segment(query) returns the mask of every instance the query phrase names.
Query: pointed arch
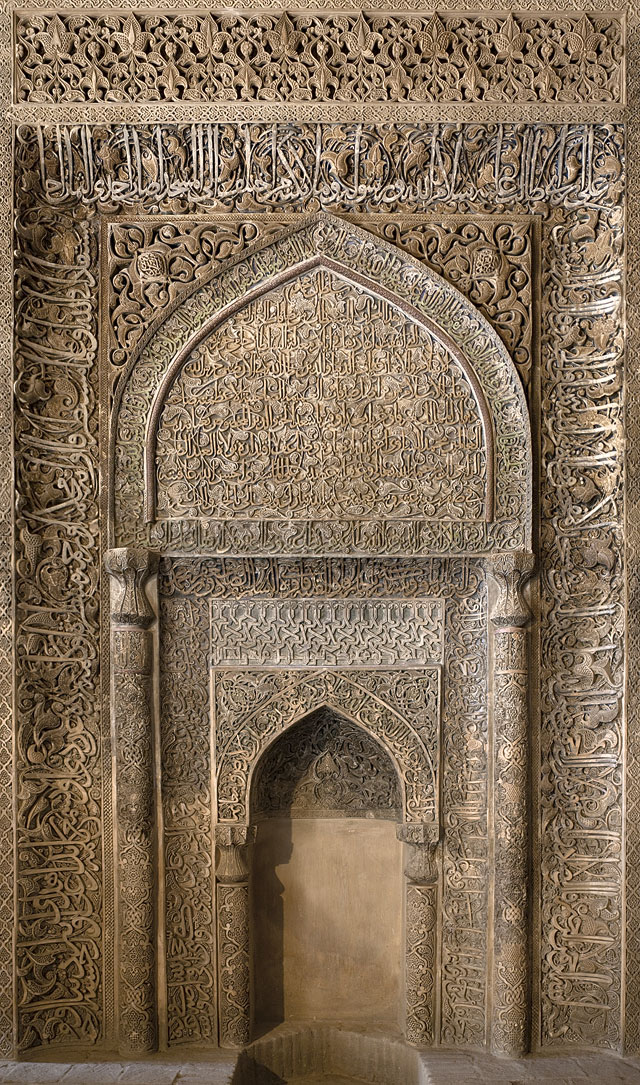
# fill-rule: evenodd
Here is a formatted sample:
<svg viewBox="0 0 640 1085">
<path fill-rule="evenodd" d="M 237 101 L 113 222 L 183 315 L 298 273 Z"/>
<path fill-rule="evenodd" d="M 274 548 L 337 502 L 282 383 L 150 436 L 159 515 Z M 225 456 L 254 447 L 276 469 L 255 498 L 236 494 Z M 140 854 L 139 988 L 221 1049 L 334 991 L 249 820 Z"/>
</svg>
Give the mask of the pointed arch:
<svg viewBox="0 0 640 1085">
<path fill-rule="evenodd" d="M 529 548 L 531 536 L 531 439 L 528 412 L 518 374 L 496 332 L 467 299 L 439 276 L 403 252 L 346 221 L 322 213 L 213 271 L 209 279 L 175 304 L 168 316 L 147 334 L 120 385 L 112 429 L 112 456 L 113 534 L 119 545 L 142 541 L 167 553 L 189 552 L 253 554 L 336 553 L 389 554 L 447 552 L 483 553 L 493 549 Z M 486 484 L 483 516 L 469 519 L 440 514 L 425 518 L 411 508 L 405 513 L 377 519 L 316 523 L 301 518 L 288 524 L 274 520 L 185 516 L 156 518 L 155 473 L 158 426 L 168 394 L 192 355 L 207 338 L 251 304 L 320 267 L 369 297 L 381 300 L 434 339 L 452 358 L 471 390 L 482 426 Z"/>
<path fill-rule="evenodd" d="M 363 731 L 384 750 L 397 772 L 402 798 L 403 822 L 436 823 L 438 814 L 439 706 L 439 667 L 431 667 L 415 673 L 416 686 L 420 682 L 420 703 L 416 702 L 414 719 L 406 711 L 402 713 L 375 688 L 375 671 L 368 682 L 361 674 L 341 671 L 302 672 L 298 675 L 287 674 L 274 690 L 268 681 L 266 685 L 251 671 L 246 678 L 254 690 L 249 711 L 239 714 L 235 709 L 245 678 L 237 672 L 220 672 L 214 693 L 217 797 L 217 815 L 220 822 L 247 822 L 249 818 L 252 782 L 257 767 L 263 756 L 280 737 L 316 710 L 329 709 Z M 230 726 L 226 726 L 225 702 L 235 706 L 228 711 Z"/>
</svg>

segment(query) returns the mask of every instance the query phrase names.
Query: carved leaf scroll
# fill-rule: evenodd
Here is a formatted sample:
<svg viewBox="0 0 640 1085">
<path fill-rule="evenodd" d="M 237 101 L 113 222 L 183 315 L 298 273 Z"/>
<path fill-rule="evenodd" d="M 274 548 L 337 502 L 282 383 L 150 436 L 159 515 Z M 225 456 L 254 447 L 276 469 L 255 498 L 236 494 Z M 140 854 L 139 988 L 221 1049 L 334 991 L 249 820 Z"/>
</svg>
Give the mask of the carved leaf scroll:
<svg viewBox="0 0 640 1085">
<path fill-rule="evenodd" d="M 241 101 L 286 102 L 328 101 L 447 102 L 618 102 L 622 92 L 622 21 L 619 16 L 566 14 L 440 15 L 308 12 L 244 14 L 192 13 L 159 15 L 139 12 L 20 14 L 17 21 L 17 97 L 19 102 L 174 102 Z"/>
<path fill-rule="evenodd" d="M 329 709 L 320 709 L 290 729 L 266 751 L 254 776 L 252 795 L 252 814 L 256 817 L 375 817 L 399 820 L 402 815 L 402 798 L 396 771 L 389 757 L 376 741 L 363 730 Z"/>
</svg>

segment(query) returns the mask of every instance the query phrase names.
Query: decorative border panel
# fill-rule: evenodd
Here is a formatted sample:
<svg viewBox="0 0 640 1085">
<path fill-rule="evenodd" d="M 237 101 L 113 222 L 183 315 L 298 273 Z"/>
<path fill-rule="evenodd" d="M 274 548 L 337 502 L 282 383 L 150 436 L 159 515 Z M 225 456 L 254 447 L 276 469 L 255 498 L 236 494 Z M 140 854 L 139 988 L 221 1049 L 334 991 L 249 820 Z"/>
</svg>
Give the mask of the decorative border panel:
<svg viewBox="0 0 640 1085">
<path fill-rule="evenodd" d="M 69 13 L 18 13 L 15 26 L 16 72 L 15 93 L 17 102 L 52 103 L 79 102 L 306 102 L 310 101 L 361 102 L 620 102 L 623 94 L 623 24 L 619 15 L 532 14 L 500 15 L 336 13 L 313 11 L 271 14 L 198 12 L 162 14 L 139 11 L 96 14 L 79 10 Z"/>
<path fill-rule="evenodd" d="M 98 592 L 100 576 L 98 505 L 96 243 L 89 224 L 38 205 L 35 191 L 18 207 L 17 234 L 18 247 L 16 325 L 17 344 L 16 431 L 18 505 L 16 524 L 19 542 L 16 564 L 17 758 L 17 840 L 20 881 L 17 940 L 19 1025 L 18 1042 L 24 1047 L 76 1039 L 94 1043 L 101 1034 L 102 998 L 102 734 L 100 717 Z M 36 243 L 32 234 L 33 220 L 39 217 L 47 236 Z"/>
</svg>

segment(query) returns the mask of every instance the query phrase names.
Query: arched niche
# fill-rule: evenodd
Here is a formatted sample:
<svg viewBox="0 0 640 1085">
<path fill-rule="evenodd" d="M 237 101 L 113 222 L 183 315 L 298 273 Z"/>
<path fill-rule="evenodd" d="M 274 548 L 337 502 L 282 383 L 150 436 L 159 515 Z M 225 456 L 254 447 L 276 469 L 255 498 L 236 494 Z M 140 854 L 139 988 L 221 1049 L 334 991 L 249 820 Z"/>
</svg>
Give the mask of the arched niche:
<svg viewBox="0 0 640 1085">
<path fill-rule="evenodd" d="M 253 776 L 260 761 L 273 743 L 311 713 L 318 710 L 332 711 L 362 730 L 381 746 L 398 770 L 403 822 L 437 824 L 439 791 L 438 772 L 440 741 L 440 667 L 434 666 L 411 672 L 411 707 L 401 711 L 379 690 L 375 672 L 320 671 L 278 672 L 228 671 L 215 673 L 213 690 L 215 747 L 217 819 L 220 823 L 246 824 L 250 817 Z"/>
<path fill-rule="evenodd" d="M 250 695 L 251 709 L 242 711 L 256 674 L 218 672 L 214 681 L 215 751 L 218 813 L 216 887 L 219 1035 L 221 1046 L 238 1046 L 251 1039 L 255 1007 L 251 974 L 255 901 L 252 897 L 251 873 L 258 823 L 269 819 L 268 774 L 280 790 L 270 813 L 290 815 L 293 807 L 304 813 L 293 793 L 306 776 L 321 787 L 306 808 L 339 816 L 333 857 L 355 856 L 343 815 L 346 809 L 379 823 L 361 833 L 361 852 L 375 835 L 380 857 L 390 863 L 391 898 L 379 919 L 391 924 L 390 943 L 371 972 L 382 1001 L 379 1017 L 366 999 L 349 1016 L 368 1024 L 402 1029 L 407 1038 L 422 1044 L 434 1036 L 438 878 L 435 850 L 438 843 L 439 673 L 436 667 L 417 673 L 412 691 L 414 721 L 408 720 L 363 684 L 344 672 L 307 672 L 297 677 L 269 674 L 261 679 L 269 688 L 266 696 Z M 260 868 L 260 880 L 277 909 L 278 892 L 269 869 L 290 859 L 291 817 L 281 817 Z M 342 791 L 339 807 L 332 807 L 322 789 L 322 773 L 341 772 L 334 758 L 351 743 L 351 780 Z M 377 885 L 375 862 L 364 877 L 364 855 L 354 858 L 352 877 L 359 879 L 354 892 L 361 905 L 375 914 Z M 331 1016 L 329 989 L 316 999 L 292 996 L 295 1018 Z M 302 765 L 295 766 L 295 736 L 302 731 Z M 365 942 L 351 931 L 351 950 L 356 957 Z M 317 863 L 330 870 L 330 849 L 324 847 Z M 387 986 L 381 980 L 381 971 L 395 953 Z M 354 994 L 358 978 L 352 974 L 345 986 Z M 301 886 L 308 871 L 304 863 L 296 885 Z M 272 929 L 269 952 L 278 956 Z M 275 994 L 277 1016 L 279 998 L 284 1012 L 284 994 Z M 325 757 L 334 760 L 334 767 L 321 766 Z M 303 828 L 298 843 L 311 839 Z M 312 959 L 321 970 L 324 964 L 316 954 Z M 376 675 L 371 671 L 369 682 L 376 689 Z M 278 988 L 277 975 L 266 976 Z M 290 769 L 281 772 L 283 756 Z"/>
<path fill-rule="evenodd" d="M 399 250 L 343 220 L 321 214 L 217 270 L 149 332 L 119 386 L 112 428 L 112 534 L 119 545 L 141 544 L 166 553 L 193 552 L 238 555 L 479 553 L 530 548 L 531 450 L 527 408 L 517 372 L 497 334 L 469 301 L 440 277 Z"/>
<path fill-rule="evenodd" d="M 403 899 L 402 844 L 397 840 L 396 823 L 402 820 L 402 795 L 398 772 L 387 751 L 369 734 L 342 715 L 325 707 L 312 712 L 279 736 L 263 754 L 254 773 L 251 800 L 251 822 L 257 827 L 251 867 L 251 920 L 254 978 L 254 1036 L 284 1021 L 323 1020 L 400 1030 L 403 980 Z"/>
</svg>

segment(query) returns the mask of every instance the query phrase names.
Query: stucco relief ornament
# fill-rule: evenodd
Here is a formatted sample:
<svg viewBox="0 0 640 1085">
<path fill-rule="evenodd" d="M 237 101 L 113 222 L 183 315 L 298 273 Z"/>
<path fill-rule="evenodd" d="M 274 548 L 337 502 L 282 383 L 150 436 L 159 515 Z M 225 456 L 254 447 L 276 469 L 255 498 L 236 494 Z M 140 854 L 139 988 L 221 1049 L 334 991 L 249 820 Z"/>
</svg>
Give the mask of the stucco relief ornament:
<svg viewBox="0 0 640 1085">
<path fill-rule="evenodd" d="M 105 553 L 105 567 L 117 585 L 116 596 L 112 606 L 112 621 L 123 626 L 136 626 L 142 629 L 148 628 L 155 619 L 155 614 L 145 590 L 149 580 L 158 570 L 159 555 L 144 548 L 123 547 L 109 550 Z"/>
<path fill-rule="evenodd" d="M 116 770 L 118 940 L 118 1035 L 120 1052 L 137 1054 L 155 1050 L 157 1042 L 156 940 L 156 880 L 153 741 L 154 725 L 154 666 L 152 633 L 150 627 L 156 616 L 146 592 L 150 579 L 157 571 L 159 556 L 139 548 L 128 547 L 106 551 L 104 562 L 112 580 L 113 600 L 111 617 L 112 707 Z"/>
<path fill-rule="evenodd" d="M 495 875 L 493 1049 L 503 1054 L 524 1054 L 529 1048 L 530 962 L 529 902 L 529 766 L 530 762 L 529 683 L 527 647 L 527 629 L 532 615 L 522 592 L 533 571 L 534 560 L 531 552 L 495 555 L 487 566 L 499 589 L 499 595 L 491 615 L 494 632 L 494 828 L 496 843 Z"/>
<path fill-rule="evenodd" d="M 497 554 L 491 558 L 488 568 L 498 585 L 500 594 L 492 612 L 491 621 L 496 628 L 525 628 L 531 620 L 531 612 L 522 591 L 533 574 L 535 566 L 535 559 L 533 554 L 525 552 L 515 552 L 507 554 Z"/>
</svg>

